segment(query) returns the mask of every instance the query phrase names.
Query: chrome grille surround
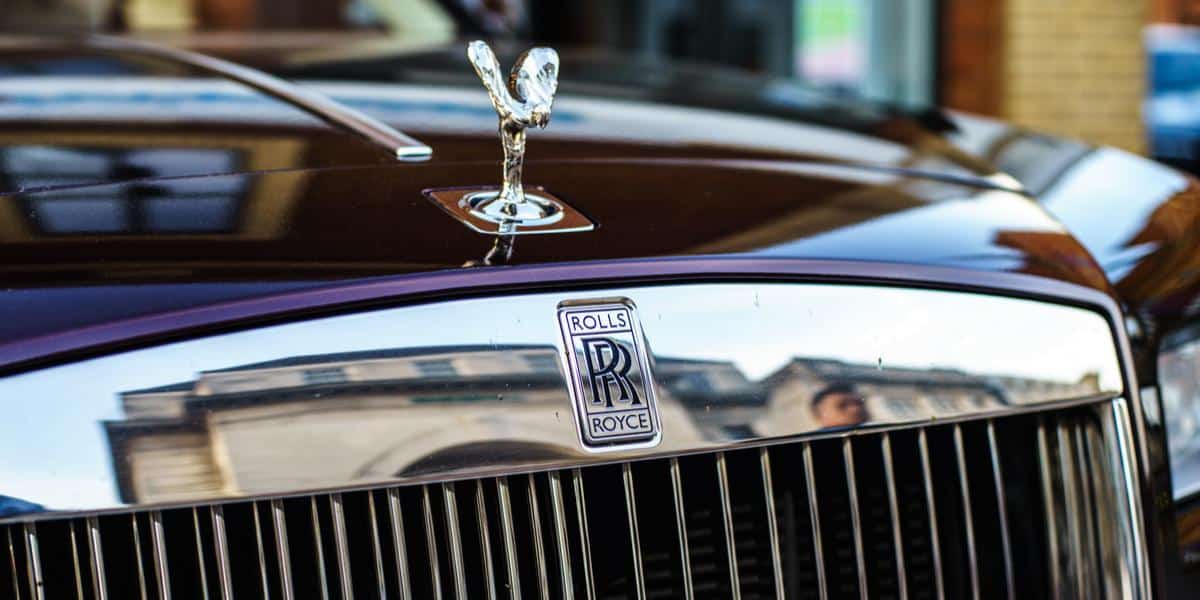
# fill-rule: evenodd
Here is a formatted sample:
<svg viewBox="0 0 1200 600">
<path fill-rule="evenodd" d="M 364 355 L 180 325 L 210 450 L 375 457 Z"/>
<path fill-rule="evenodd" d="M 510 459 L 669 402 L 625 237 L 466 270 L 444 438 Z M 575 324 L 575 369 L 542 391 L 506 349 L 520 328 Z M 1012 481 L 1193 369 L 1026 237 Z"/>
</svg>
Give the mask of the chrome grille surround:
<svg viewBox="0 0 1200 600">
<path fill-rule="evenodd" d="M 0 586 L 11 584 L 16 597 L 200 597 L 276 595 L 284 597 L 582 597 L 839 597 L 843 595 L 912 597 L 1015 596 L 1034 583 L 1068 596 L 1138 597 L 1145 583 L 1131 417 L 1112 333 L 1105 319 L 1084 309 L 962 293 L 819 284 L 712 284 L 688 288 L 688 297 L 713 297 L 728 303 L 688 315 L 656 314 L 678 297 L 680 285 L 454 301 L 456 311 L 483 306 L 512 317 L 492 330 L 470 332 L 498 358 L 523 359 L 535 369 L 528 378 L 499 380 L 485 369 L 462 390 L 502 389 L 518 407 L 525 389 L 548 395 L 544 405 L 529 401 L 541 417 L 562 409 L 561 431 L 574 438 L 562 376 L 536 373 L 537 355 L 516 325 L 565 298 L 625 295 L 639 302 L 659 374 L 675 369 L 674 381 L 659 380 L 665 399 L 693 423 L 687 439 L 667 422 L 663 447 L 602 456 L 519 454 L 494 439 L 479 452 L 408 458 L 415 467 L 389 475 L 248 485 L 244 476 L 213 491 L 170 497 L 145 496 L 159 480 L 137 479 L 117 503 L 90 497 L 62 512 L 39 512 L 1 521 Z M 856 314 L 852 301 L 866 297 L 910 316 L 912 306 L 961 302 L 994 318 L 1023 314 L 1021 326 L 1067 327 L 1063 353 L 1084 353 L 1096 369 L 1087 385 L 1068 382 L 1089 372 L 1067 369 L 1046 382 L 984 374 L 966 358 L 947 352 L 958 368 L 880 364 L 865 372 L 849 360 L 788 364 L 774 372 L 776 389 L 820 368 L 852 372 L 885 399 L 906 389 L 976 389 L 947 410 L 936 395 L 911 399 L 910 412 L 878 415 L 856 428 L 820 429 L 789 417 L 755 421 L 746 416 L 798 402 L 759 390 L 689 397 L 687 360 L 672 361 L 669 328 L 718 318 L 721 310 L 758 315 L 791 344 L 787 351 L 801 354 L 828 341 L 829 332 L 770 319 L 811 306 L 834 332 Z M 404 400 L 405 411 L 421 406 L 420 393 L 458 391 L 457 383 L 428 374 L 417 381 L 361 378 L 362 369 L 407 355 L 357 355 L 345 366 L 346 381 L 220 391 L 245 374 L 242 345 L 303 334 L 320 347 L 323 335 L 359 318 L 367 330 L 384 333 L 427 321 L 434 304 L 290 324 L 95 359 L 90 366 L 127 366 L 152 353 L 168 361 L 208 347 L 209 361 L 182 401 L 177 390 L 122 394 L 127 419 L 108 419 L 136 433 L 193 435 L 169 422 L 178 407 L 203 406 L 207 426 L 220 425 L 224 409 L 248 423 L 297 398 L 318 403 L 342 390 Z M 48 379 L 69 376 L 87 362 L 0 380 L 0 390 L 33 389 Z M 282 360 L 259 369 L 271 378 L 305 367 L 303 347 L 270 349 Z M 491 400 L 469 405 L 468 413 L 515 423 Z M 164 444 L 156 442 L 117 466 L 154 464 Z M 934 321 L 921 332 L 937 343 L 953 340 L 953 324 Z M 1006 322 L 972 329 L 982 344 L 1000 340 Z M 1011 482 L 1016 473 L 1035 474 L 1037 495 Z M 721 332 L 731 347 L 762 332 Z M 1009 514 L 1037 515 L 1035 536 Z M 1046 557 L 1039 566 L 1013 554 L 1014 547 Z M 987 353 L 1003 364 L 1009 351 L 993 343 Z M 1028 461 L 1011 463 L 1013 448 L 1029 450 Z M 268 463 L 284 476 L 296 472 L 284 462 Z M 73 578 L 46 580 L 44 572 L 73 573 Z M 921 530 L 928 543 L 922 550 L 911 546 Z"/>
</svg>

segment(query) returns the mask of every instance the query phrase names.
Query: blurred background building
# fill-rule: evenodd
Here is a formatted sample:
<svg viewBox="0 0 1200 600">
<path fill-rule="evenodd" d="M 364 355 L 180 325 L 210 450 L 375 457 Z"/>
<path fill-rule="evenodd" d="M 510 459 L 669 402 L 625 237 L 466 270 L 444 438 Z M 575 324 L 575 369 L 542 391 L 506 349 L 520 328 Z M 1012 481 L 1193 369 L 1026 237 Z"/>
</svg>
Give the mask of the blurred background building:
<svg viewBox="0 0 1200 600">
<path fill-rule="evenodd" d="M 1186 166 L 1200 155 L 1200 18 L 1200 2 L 1189 0 L 598 0 L 571 2 L 552 0 L 6 0 L 0 29 L 11 31 L 103 31 L 183 37 L 196 46 L 236 47 L 252 31 L 255 43 L 288 48 L 321 48 L 352 41 L 397 40 L 414 47 L 478 35 L 613 51 L 652 59 L 663 57 L 725 66 L 768 76 L 792 77 L 828 91 L 914 107 L 937 105 L 1000 118 L 1034 129 L 1150 154 Z"/>
</svg>

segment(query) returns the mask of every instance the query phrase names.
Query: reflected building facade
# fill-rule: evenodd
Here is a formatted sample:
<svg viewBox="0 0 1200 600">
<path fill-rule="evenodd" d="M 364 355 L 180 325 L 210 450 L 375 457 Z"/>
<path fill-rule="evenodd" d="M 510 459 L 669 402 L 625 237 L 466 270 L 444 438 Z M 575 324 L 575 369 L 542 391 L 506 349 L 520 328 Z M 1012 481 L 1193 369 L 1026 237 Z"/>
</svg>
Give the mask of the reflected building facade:
<svg viewBox="0 0 1200 600">
<path fill-rule="evenodd" d="M 556 348 L 548 345 L 482 345 L 403 348 L 294 357 L 200 373 L 195 380 L 119 394 L 124 419 L 104 422 L 121 499 L 130 503 L 165 502 L 293 489 L 315 489 L 352 480 L 365 484 L 469 468 L 484 451 L 493 463 L 548 464 L 581 456 Z M 1048 397 L 1079 397 L 1098 392 L 1098 382 L 1089 376 L 1073 383 L 974 375 L 951 369 L 909 369 L 798 356 L 760 381 L 752 380 L 732 361 L 656 357 L 654 375 L 661 389 L 659 408 L 665 433 L 664 450 L 707 441 L 732 441 L 823 429 L 813 413 L 813 396 L 831 384 L 852 384 L 866 406 L 867 425 L 916 421 L 942 415 L 991 410 Z"/>
</svg>

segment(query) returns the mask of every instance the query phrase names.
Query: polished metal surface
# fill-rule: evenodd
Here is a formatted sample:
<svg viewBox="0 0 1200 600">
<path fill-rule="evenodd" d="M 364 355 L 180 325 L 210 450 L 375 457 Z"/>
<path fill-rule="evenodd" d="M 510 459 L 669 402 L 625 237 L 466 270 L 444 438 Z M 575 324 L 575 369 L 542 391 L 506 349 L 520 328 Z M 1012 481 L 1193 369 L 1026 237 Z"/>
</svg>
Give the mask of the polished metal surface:
<svg viewBox="0 0 1200 600">
<path fill-rule="evenodd" d="M 1063 520 L 1060 499 L 1055 482 L 1059 481 L 1060 475 L 1057 471 L 1050 444 L 1050 438 L 1045 421 L 1039 418 L 1037 437 L 1040 476 L 1045 513 L 1047 546 L 1050 577 L 1050 589 L 1054 595 L 1064 595 L 1069 592 L 1064 583 L 1068 575 L 1063 572 L 1061 556 L 1064 544 L 1060 538 L 1067 529 L 1059 527 Z"/>
<path fill-rule="evenodd" d="M 1112 334 L 1103 316 L 1083 309 L 1026 300 L 946 291 L 816 283 L 713 283 L 578 290 L 447 301 L 300 321 L 134 350 L 0 379 L 0 402 L 19 403 L 24 420 L 0 420 L 0 455 L 22 457 L 0 463 L 4 493 L 60 511 L 83 511 L 301 492 L 308 490 L 580 466 L 597 462 L 729 448 L 747 442 L 842 435 L 850 429 L 906 426 L 1015 412 L 1118 394 L 1123 391 Z M 582 448 L 564 371 L 557 310 L 562 301 L 596 301 L 617 297 L 636 303 L 653 371 L 663 438 L 656 448 L 623 449 L 596 457 Z M 812 398 L 824 385 L 853 384 L 861 401 L 833 411 L 813 412 Z M 166 464 L 189 464 L 186 479 Z"/>
<path fill-rule="evenodd" d="M 35 600 L 44 600 L 44 584 L 38 540 L 36 523 L 26 523 L 23 527 L 26 566 L 30 595 Z"/>
<path fill-rule="evenodd" d="M 158 511 L 150 512 L 150 530 L 152 549 L 152 563 L 154 567 L 157 587 L 157 594 L 160 600 L 166 600 L 171 598 L 170 576 L 167 564 L 167 558 L 162 519 L 162 514 Z"/>
<path fill-rule="evenodd" d="M 333 531 L 335 556 L 339 586 L 342 598 L 354 598 L 353 584 L 344 513 L 344 506 L 341 494 L 332 494 L 329 499 Z M 429 518 L 429 503 L 427 486 L 422 486 L 423 501 L 426 512 L 427 523 Z M 435 552 L 430 556 L 436 556 Z M 436 563 L 433 567 L 436 571 Z"/>
<path fill-rule="evenodd" d="M 261 592 L 265 597 L 270 595 L 269 577 L 266 558 L 266 550 L 263 539 L 262 528 L 262 523 L 260 513 L 260 502 L 253 502 L 250 506 L 253 517 L 255 548 L 257 552 L 257 561 L 259 576 L 259 583 Z"/>
<path fill-rule="evenodd" d="M 467 56 L 487 91 L 500 120 L 499 130 L 504 153 L 502 185 L 498 191 L 468 201 L 474 214 L 485 220 L 515 229 L 522 224 L 549 225 L 562 216 L 553 201 L 537 195 L 526 194 L 522 182 L 522 175 L 527 127 L 545 128 L 549 123 L 553 99 L 557 86 L 559 58 L 552 48 L 535 47 L 522 54 L 517 60 L 506 84 L 496 56 L 485 42 L 473 41 L 468 45 Z"/>
<path fill-rule="evenodd" d="M 314 552 L 316 560 L 317 573 L 322 600 L 328 600 L 329 580 L 325 565 L 324 553 L 322 541 L 321 526 L 321 522 L 317 505 L 317 497 L 310 497 L 309 508 L 309 513 L 313 530 Z M 223 597 L 227 599 L 232 597 L 230 594 Z"/>
<path fill-rule="evenodd" d="M 371 492 L 367 495 L 368 509 L 368 517 L 370 521 L 370 531 L 372 555 L 374 559 L 377 588 L 376 592 L 379 598 L 386 598 L 385 581 L 384 571 L 385 567 L 381 544 L 381 538 L 378 523 L 378 512 L 376 506 L 376 494 Z M 286 548 L 280 548 L 281 561 L 286 558 Z M 283 526 L 282 512 L 280 512 L 280 519 L 277 523 L 277 527 Z M 286 538 L 282 539 L 286 544 Z"/>
<path fill-rule="evenodd" d="M 85 45 L 91 48 L 113 52 L 137 54 L 184 64 L 234 80 L 291 104 L 333 125 L 349 130 L 390 151 L 398 160 L 426 160 L 432 155 L 432 148 L 376 119 L 308 88 L 295 85 L 267 73 L 214 57 L 176 48 L 133 39 L 99 35 L 94 35 L 85 39 Z"/>
</svg>

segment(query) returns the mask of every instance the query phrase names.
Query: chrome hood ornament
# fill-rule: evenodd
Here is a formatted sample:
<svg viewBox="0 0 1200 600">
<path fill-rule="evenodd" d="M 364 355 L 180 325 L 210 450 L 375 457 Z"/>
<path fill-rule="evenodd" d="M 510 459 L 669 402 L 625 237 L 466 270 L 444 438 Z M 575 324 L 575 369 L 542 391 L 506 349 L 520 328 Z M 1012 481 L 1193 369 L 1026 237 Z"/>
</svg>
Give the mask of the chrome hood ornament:
<svg viewBox="0 0 1200 600">
<path fill-rule="evenodd" d="M 427 190 L 426 195 L 450 214 L 477 232 L 504 236 L 539 233 L 555 233 L 592 230 L 594 226 L 587 218 L 540 188 L 528 188 L 521 183 L 527 130 L 531 127 L 544 128 L 549 124 L 559 69 L 558 53 L 551 48 L 535 47 L 520 55 L 506 81 L 495 54 L 484 41 L 473 41 L 468 45 L 467 56 L 486 89 L 499 118 L 499 130 L 504 154 L 501 187 Z"/>
<path fill-rule="evenodd" d="M 549 124 L 553 99 L 557 86 L 559 59 L 555 50 L 543 47 L 532 48 L 518 57 L 506 85 L 496 56 L 485 42 L 476 40 L 468 45 L 468 57 L 487 90 L 493 106 L 499 115 L 499 128 L 504 154 L 502 187 L 498 194 L 479 203 L 475 209 L 493 218 L 521 220 L 543 219 L 557 212 L 548 200 L 532 195 L 526 196 L 521 182 L 527 129 L 531 126 L 543 128 Z"/>
</svg>

